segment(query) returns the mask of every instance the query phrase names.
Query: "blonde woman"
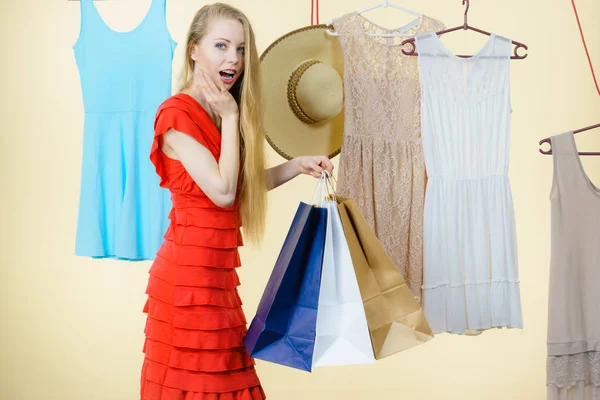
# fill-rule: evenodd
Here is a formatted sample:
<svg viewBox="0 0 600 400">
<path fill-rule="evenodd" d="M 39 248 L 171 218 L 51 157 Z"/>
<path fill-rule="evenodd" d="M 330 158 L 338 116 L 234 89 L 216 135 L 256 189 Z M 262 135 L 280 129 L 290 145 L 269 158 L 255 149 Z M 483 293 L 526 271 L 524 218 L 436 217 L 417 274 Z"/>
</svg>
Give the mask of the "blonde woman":
<svg viewBox="0 0 600 400">
<path fill-rule="evenodd" d="M 151 269 L 147 290 L 148 298 L 144 310 L 147 314 L 145 352 L 141 381 L 141 400 L 245 400 L 264 399 L 265 395 L 255 371 L 253 362 L 243 345 L 246 323 L 237 289 L 239 282 L 235 269 L 241 265 L 237 248 L 243 243 L 239 227 L 243 226 L 245 240 L 258 244 L 265 228 L 266 192 L 303 173 L 318 177 L 324 169 L 331 171 L 334 167 L 326 156 L 299 157 L 273 168 L 265 169 L 259 62 L 253 31 L 245 15 L 231 6 L 218 3 L 202 7 L 194 17 L 188 33 L 183 85 L 180 92 L 165 101 L 158 109 L 155 124 L 155 137 L 150 157 L 161 180 L 160 184 L 172 192 L 173 209 L 170 215 L 171 224 Z"/>
</svg>

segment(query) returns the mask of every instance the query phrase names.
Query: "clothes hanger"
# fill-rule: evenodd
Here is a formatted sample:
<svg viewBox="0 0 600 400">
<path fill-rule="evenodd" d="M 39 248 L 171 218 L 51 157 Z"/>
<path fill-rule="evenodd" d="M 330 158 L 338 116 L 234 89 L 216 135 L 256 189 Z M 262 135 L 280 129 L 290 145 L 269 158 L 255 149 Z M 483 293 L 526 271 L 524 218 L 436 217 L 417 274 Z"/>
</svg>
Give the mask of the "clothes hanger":
<svg viewBox="0 0 600 400">
<path fill-rule="evenodd" d="M 547 143 L 551 146 L 549 150 L 545 150 L 539 149 L 539 152 L 543 154 L 544 155 L 551 155 L 552 153 L 551 143 L 551 139 L 549 136 L 548 138 L 542 139 L 539 143 L 540 147 L 543 143 Z M 595 124 L 597 125 L 593 125 L 573 131 L 573 134 L 575 134 L 593 129 L 598 128 L 600 128 L 600 124 Z M 578 152 L 579 155 L 600 156 L 600 152 Z"/>
<path fill-rule="evenodd" d="M 391 37 L 412 36 L 411 34 L 403 33 L 405 31 L 413 27 L 419 23 L 423 15 L 414 11 L 405 8 L 391 3 L 387 0 L 382 1 L 382 2 L 366 8 L 355 12 L 359 15 L 378 8 L 392 8 L 400 10 L 413 15 L 418 18 L 408 24 L 402 27 L 397 29 L 398 33 L 388 34 L 368 34 L 368 36 L 375 37 Z M 327 25 L 328 29 L 326 31 L 328 35 L 333 36 L 338 36 L 338 34 L 334 31 L 331 20 Z"/>
<path fill-rule="evenodd" d="M 491 33 L 482 30 L 469 25 L 468 26 L 467 19 L 467 15 L 469 8 L 469 0 L 462 0 L 462 4 L 465 5 L 466 3 L 466 8 L 464 14 L 464 24 L 462 25 L 436 32 L 438 36 L 451 32 L 456 31 L 461 29 L 466 30 L 471 30 L 483 34 L 490 36 Z M 401 42 L 401 47 L 405 46 L 406 44 L 410 44 L 412 48 L 410 51 L 407 51 L 403 48 L 401 50 L 403 54 L 410 56 L 416 56 L 419 54 L 416 52 L 415 39 L 414 37 Z M 510 59 L 523 59 L 527 57 L 527 54 L 522 56 L 517 54 L 517 49 L 522 48 L 528 51 L 528 47 L 524 44 L 516 41 L 511 41 L 516 46 L 514 50 L 514 54 Z M 473 57 L 468 55 L 458 55 L 458 57 L 467 58 Z"/>
</svg>

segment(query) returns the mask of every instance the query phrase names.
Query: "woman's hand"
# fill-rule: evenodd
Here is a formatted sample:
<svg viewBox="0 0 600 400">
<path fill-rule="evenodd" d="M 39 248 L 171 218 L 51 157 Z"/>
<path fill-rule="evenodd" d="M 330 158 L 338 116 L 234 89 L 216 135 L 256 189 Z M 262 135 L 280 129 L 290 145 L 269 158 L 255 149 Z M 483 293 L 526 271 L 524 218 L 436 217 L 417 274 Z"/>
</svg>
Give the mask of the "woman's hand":
<svg viewBox="0 0 600 400">
<path fill-rule="evenodd" d="M 321 177 L 323 170 L 327 170 L 331 174 L 334 168 L 333 164 L 327 156 L 300 156 L 295 158 L 298 168 L 299 173 L 310 175 L 316 178 Z"/>
<path fill-rule="evenodd" d="M 223 119 L 233 116 L 238 116 L 239 111 L 238 106 L 235 100 L 228 90 L 225 87 L 222 82 L 219 82 L 219 87 L 217 87 L 210 77 L 203 70 L 198 70 L 196 73 L 198 83 L 197 87 L 204 96 L 208 104 L 212 111 Z"/>
<path fill-rule="evenodd" d="M 323 170 L 327 170 L 331 174 L 334 167 L 328 157 L 324 156 L 301 156 L 293 158 L 292 160 L 266 170 L 267 176 L 267 186 L 269 191 L 289 181 L 300 174 L 310 175 L 316 178 L 320 178 Z"/>
</svg>

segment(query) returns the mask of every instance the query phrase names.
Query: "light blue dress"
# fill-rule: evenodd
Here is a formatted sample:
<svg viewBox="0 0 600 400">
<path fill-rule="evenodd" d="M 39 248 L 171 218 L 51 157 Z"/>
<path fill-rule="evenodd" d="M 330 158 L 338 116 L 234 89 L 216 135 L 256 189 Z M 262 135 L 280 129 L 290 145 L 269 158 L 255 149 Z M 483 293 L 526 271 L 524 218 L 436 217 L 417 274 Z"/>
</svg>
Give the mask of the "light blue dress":
<svg viewBox="0 0 600 400">
<path fill-rule="evenodd" d="M 154 133 L 153 124 L 157 108 L 171 93 L 172 61 L 176 44 L 169 34 L 166 23 L 166 0 L 152 0 L 149 10 L 139 25 L 129 32 L 118 32 L 107 26 L 91 0 L 81 0 L 81 26 L 79 38 L 73 47 L 80 77 L 85 115 L 81 182 L 75 254 L 81 256 L 123 259 L 135 261 L 153 259 L 162 242 L 169 222 L 168 215 L 172 205 L 168 190 L 159 187 L 159 180 L 149 159 L 149 154 Z"/>
</svg>

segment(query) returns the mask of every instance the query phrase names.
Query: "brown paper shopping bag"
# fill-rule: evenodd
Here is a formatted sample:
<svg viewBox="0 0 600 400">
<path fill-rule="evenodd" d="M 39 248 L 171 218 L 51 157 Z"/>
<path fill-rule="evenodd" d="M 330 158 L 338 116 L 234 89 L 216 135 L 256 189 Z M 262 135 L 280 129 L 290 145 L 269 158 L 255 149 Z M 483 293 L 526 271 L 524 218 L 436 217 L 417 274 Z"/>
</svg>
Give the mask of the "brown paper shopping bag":
<svg viewBox="0 0 600 400">
<path fill-rule="evenodd" d="M 374 352 L 376 359 L 380 359 L 423 343 L 433 338 L 433 333 L 418 303 L 403 279 L 401 274 L 396 268 L 353 200 L 337 196 L 337 200 L 345 236 L 347 240 L 359 287 L 364 307 Z"/>
</svg>

